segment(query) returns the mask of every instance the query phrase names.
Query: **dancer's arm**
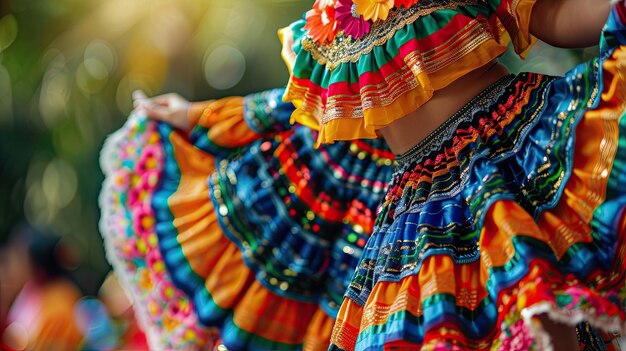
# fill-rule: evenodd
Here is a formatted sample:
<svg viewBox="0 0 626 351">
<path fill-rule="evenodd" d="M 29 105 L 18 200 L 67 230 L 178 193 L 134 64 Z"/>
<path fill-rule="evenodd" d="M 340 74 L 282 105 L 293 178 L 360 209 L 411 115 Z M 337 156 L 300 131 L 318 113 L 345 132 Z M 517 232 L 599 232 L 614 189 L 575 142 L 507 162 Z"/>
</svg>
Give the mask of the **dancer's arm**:
<svg viewBox="0 0 626 351">
<path fill-rule="evenodd" d="M 258 93 L 250 94 L 244 97 L 229 97 L 201 102 L 190 102 L 176 94 L 166 94 L 152 98 L 148 98 L 140 91 L 134 93 L 135 105 L 137 111 L 151 118 L 165 122 L 186 133 L 191 142 L 199 141 L 202 145 L 206 144 L 206 137 L 210 141 L 207 145 L 213 144 L 229 148 L 243 146 L 259 138 L 263 135 L 283 132 L 291 128 L 290 117 L 293 110 L 293 105 L 282 101 L 283 89 L 273 89 Z"/>
<path fill-rule="evenodd" d="M 601 32 L 610 12 L 611 4 L 610 0 L 537 0 L 533 7 L 530 23 L 530 31 L 533 35 L 551 45 L 564 48 L 575 48 L 586 47 L 598 44 Z"/>
<path fill-rule="evenodd" d="M 196 126 L 210 128 L 225 115 L 233 115 L 244 114 L 244 118 L 252 130 L 260 134 L 280 132 L 290 129 L 290 115 L 294 108 L 292 104 L 283 102 L 282 97 L 285 89 L 273 89 L 251 94 L 242 97 L 228 97 L 220 99 L 197 102 L 190 102 L 174 92 L 149 99 L 142 91 L 133 92 L 134 105 L 136 109 L 151 118 L 165 122 L 183 131 L 188 132 Z M 227 109 L 227 113 L 215 114 L 211 113 L 221 109 Z"/>
<path fill-rule="evenodd" d="M 165 122 L 183 132 L 191 143 L 203 150 L 212 154 L 220 153 L 222 148 L 228 149 L 247 145 L 261 136 L 249 127 L 244 119 L 244 97 L 228 97 L 220 99 L 197 102 L 190 102 L 179 95 L 174 93 L 165 94 L 157 97 L 149 98 L 141 91 L 137 91 L 133 95 L 136 111 L 153 119 Z"/>
<path fill-rule="evenodd" d="M 191 130 L 195 124 L 191 122 L 191 118 L 192 113 L 196 113 L 202 103 L 194 104 L 194 108 L 192 108 L 192 103 L 176 93 L 170 93 L 150 98 L 147 97 L 143 91 L 138 90 L 133 93 L 134 106 L 137 111 L 153 119 L 159 120 L 167 123 L 174 127 L 187 132 Z"/>
</svg>

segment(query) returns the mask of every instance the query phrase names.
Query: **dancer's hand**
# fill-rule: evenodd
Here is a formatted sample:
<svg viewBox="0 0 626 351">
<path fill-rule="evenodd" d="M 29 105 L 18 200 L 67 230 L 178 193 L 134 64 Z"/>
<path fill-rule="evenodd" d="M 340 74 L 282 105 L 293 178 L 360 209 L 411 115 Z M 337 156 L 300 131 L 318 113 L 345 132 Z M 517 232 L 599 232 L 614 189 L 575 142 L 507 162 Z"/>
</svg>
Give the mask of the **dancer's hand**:
<svg viewBox="0 0 626 351">
<path fill-rule="evenodd" d="M 189 112 L 191 103 L 179 95 L 174 93 L 157 96 L 149 99 L 143 91 L 138 90 L 133 93 L 134 106 L 137 113 L 144 114 L 150 118 L 166 122 L 172 126 L 185 131 L 190 131 Z"/>
</svg>

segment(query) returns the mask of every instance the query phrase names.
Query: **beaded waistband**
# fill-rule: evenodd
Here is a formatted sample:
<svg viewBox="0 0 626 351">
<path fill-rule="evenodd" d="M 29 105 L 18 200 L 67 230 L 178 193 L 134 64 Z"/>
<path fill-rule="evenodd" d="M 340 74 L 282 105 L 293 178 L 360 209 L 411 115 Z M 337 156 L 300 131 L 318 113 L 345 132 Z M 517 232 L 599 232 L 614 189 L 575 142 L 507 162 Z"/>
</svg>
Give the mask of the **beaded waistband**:
<svg viewBox="0 0 626 351">
<path fill-rule="evenodd" d="M 395 156 L 395 160 L 399 165 L 411 161 L 418 161 L 440 146 L 457 128 L 460 123 L 471 119 L 474 111 L 487 108 L 515 78 L 515 74 L 510 74 L 501 78 L 497 81 L 481 92 L 426 137 L 405 153 Z"/>
</svg>

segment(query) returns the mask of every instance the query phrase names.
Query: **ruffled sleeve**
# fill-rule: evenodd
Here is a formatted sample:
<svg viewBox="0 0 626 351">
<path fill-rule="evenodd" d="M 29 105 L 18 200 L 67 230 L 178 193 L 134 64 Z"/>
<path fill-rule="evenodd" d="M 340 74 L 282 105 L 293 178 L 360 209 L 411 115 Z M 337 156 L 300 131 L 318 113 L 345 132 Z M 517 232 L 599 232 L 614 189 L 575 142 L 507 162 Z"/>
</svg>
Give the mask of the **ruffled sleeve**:
<svg viewBox="0 0 626 351">
<path fill-rule="evenodd" d="M 339 17 L 334 18 L 341 8 L 350 5 L 350 0 L 338 0 L 325 5 L 321 1 L 302 19 L 279 31 L 279 36 L 283 44 L 282 55 L 291 73 L 283 100 L 294 103 L 296 109 L 291 117 L 294 121 L 319 130 L 318 143 L 331 143 L 335 141 L 377 137 L 377 131 L 412 112 L 431 99 L 435 91 L 442 89 L 466 74 L 489 63 L 506 51 L 510 38 L 521 57 L 534 41 L 529 32 L 530 15 L 535 0 L 409 0 L 402 2 L 408 4 L 389 9 L 388 16 L 358 30 L 359 39 L 345 33 L 352 27 L 346 27 Z M 325 35 L 323 40 L 311 33 L 320 33 L 324 25 L 339 29 L 331 36 Z M 321 10 L 326 20 L 318 23 L 313 20 Z M 373 6 L 384 6 L 379 2 L 358 1 Z M 334 11 L 327 11 L 329 6 L 335 6 Z M 360 23 L 368 23 L 363 16 Z"/>
<path fill-rule="evenodd" d="M 494 10 L 499 23 L 506 31 L 511 40 L 516 53 L 522 57 L 525 57 L 525 53 L 532 47 L 536 40 L 530 33 L 530 20 L 532 9 L 537 0 L 490 0 L 490 4 Z"/>
<path fill-rule="evenodd" d="M 193 103 L 189 113 L 189 122 L 193 127 L 188 137 L 193 145 L 212 154 L 218 154 L 224 151 L 246 145 L 265 134 L 280 132 L 290 128 L 289 119 L 294 106 L 290 103 L 282 102 L 283 89 L 275 89 L 252 94 L 243 97 L 229 97 L 221 99 Z"/>
</svg>

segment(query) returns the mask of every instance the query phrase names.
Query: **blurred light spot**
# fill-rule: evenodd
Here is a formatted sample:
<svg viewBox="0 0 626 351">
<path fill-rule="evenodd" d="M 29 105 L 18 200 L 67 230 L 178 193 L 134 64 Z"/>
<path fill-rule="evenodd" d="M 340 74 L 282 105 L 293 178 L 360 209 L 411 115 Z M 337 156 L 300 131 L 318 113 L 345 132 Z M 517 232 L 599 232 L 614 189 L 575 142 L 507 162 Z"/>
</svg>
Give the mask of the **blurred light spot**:
<svg viewBox="0 0 626 351">
<path fill-rule="evenodd" d="M 65 161 L 60 159 L 53 159 L 46 167 L 43 174 L 42 183 L 43 191 L 48 203 L 57 208 L 62 208 L 68 205 L 76 195 L 77 187 L 77 176 L 73 167 Z"/>
<path fill-rule="evenodd" d="M 18 322 L 14 322 L 7 326 L 2 335 L 1 341 L 7 346 L 11 349 L 16 350 L 25 350 L 28 346 L 29 341 L 30 337 L 29 336 L 28 329 L 22 324 Z"/>
<path fill-rule="evenodd" d="M 131 42 L 125 55 L 123 65 L 126 69 L 125 73 L 134 80 L 144 80 L 154 85 L 151 86 L 161 87 L 166 78 L 170 63 L 168 57 L 150 40 L 146 40 L 145 36 L 136 35 Z"/>
<path fill-rule="evenodd" d="M 116 92 L 116 100 L 118 108 L 122 113 L 127 114 L 133 109 L 132 92 L 139 89 L 144 91 L 149 96 L 153 96 L 153 91 L 152 86 L 156 86 L 156 83 L 149 77 L 144 77 L 144 79 L 137 79 L 130 76 L 123 76 L 119 83 Z"/>
<path fill-rule="evenodd" d="M 26 178 L 26 195 L 24 201 L 24 213 L 28 222 L 36 226 L 51 226 L 59 214 L 59 210 L 68 205 L 77 194 L 77 175 L 73 167 L 65 161 L 60 159 L 46 160 L 36 155 L 30 165 Z"/>
<path fill-rule="evenodd" d="M 17 21 L 13 15 L 10 14 L 0 18 L 0 54 L 13 43 L 17 36 L 18 30 L 18 26 Z"/>
<path fill-rule="evenodd" d="M 238 1 L 233 4 L 231 2 L 232 9 L 225 19 L 224 28 L 224 34 L 242 44 L 248 46 L 261 44 L 265 44 L 265 40 L 257 40 L 262 34 L 267 19 L 265 13 L 259 7 L 257 2 L 245 0 L 247 1 Z"/>
<path fill-rule="evenodd" d="M 84 297 L 76 303 L 74 315 L 78 326 L 85 338 L 85 342 L 89 347 L 89 349 L 104 350 L 110 350 L 115 348 L 119 336 L 114 324 L 109 315 L 105 306 L 97 298 Z"/>
<path fill-rule="evenodd" d="M 107 79 L 109 74 L 109 70 L 104 63 L 100 60 L 96 58 L 89 58 L 84 61 L 84 66 L 87 71 L 94 79 L 101 80 Z"/>
<path fill-rule="evenodd" d="M 96 67 L 91 67 L 90 62 L 95 59 L 98 63 L 98 64 L 103 65 L 106 70 L 108 75 L 112 71 L 116 68 L 117 62 L 117 54 L 114 48 L 110 44 L 105 41 L 101 40 L 93 40 L 86 48 L 84 54 L 84 59 L 87 70 L 93 75 L 92 69 L 98 70 L 102 68 Z"/>
<path fill-rule="evenodd" d="M 35 0 L 12 0 L 10 1 L 11 5 L 11 9 L 15 12 L 21 12 L 27 10 L 31 5 L 31 3 Z"/>
<path fill-rule="evenodd" d="M 96 93 L 102 90 L 106 84 L 112 72 L 115 68 L 117 59 L 115 50 L 106 42 L 102 40 L 93 40 L 86 48 L 84 54 L 84 61 L 78 68 L 76 74 L 76 80 L 77 84 L 82 91 L 88 95 Z"/>
<path fill-rule="evenodd" d="M 6 68 L 0 64 L 0 125 L 12 122 L 13 118 L 13 110 L 12 101 L 13 103 L 11 80 L 10 74 Z"/>
<path fill-rule="evenodd" d="M 246 64 L 245 59 L 241 51 L 234 47 L 229 45 L 221 45 L 207 51 L 204 62 L 204 70 L 206 81 L 213 87 L 222 90 L 228 89 L 236 85 L 242 79 L 245 72 Z"/>
<path fill-rule="evenodd" d="M 181 51 L 183 46 L 189 42 L 192 30 L 185 15 L 181 12 L 180 6 L 165 3 L 166 6 L 161 6 L 157 9 L 153 9 L 150 28 L 148 30 L 151 39 L 158 50 L 163 54 L 170 57 L 175 55 Z"/>
<path fill-rule="evenodd" d="M 59 119 L 65 115 L 65 109 L 69 100 L 70 93 L 68 73 L 66 67 L 66 61 L 64 56 L 59 53 L 51 60 L 46 69 L 41 85 L 39 108 L 40 112 L 45 124 L 50 128 L 54 126 Z"/>
<path fill-rule="evenodd" d="M 37 181 L 28 186 L 24 203 L 24 213 L 26 218 L 29 223 L 35 226 L 49 226 L 57 212 L 50 206 L 49 206 L 46 198 L 42 190 L 42 186 L 40 181 Z"/>
<path fill-rule="evenodd" d="M 106 84 L 108 76 L 108 71 L 104 65 L 97 59 L 89 59 L 78 66 L 75 77 L 77 86 L 86 94 L 89 95 L 99 92 Z"/>
<path fill-rule="evenodd" d="M 108 1 L 101 1 L 96 13 L 97 17 L 92 19 L 93 23 L 87 23 L 90 28 L 93 28 L 95 24 L 105 25 L 104 31 L 115 36 L 122 35 L 132 29 L 132 26 L 137 24 L 144 16 L 149 16 L 151 12 L 149 6 L 152 1 L 140 0 L 136 1 L 118 0 L 110 0 Z"/>
</svg>

